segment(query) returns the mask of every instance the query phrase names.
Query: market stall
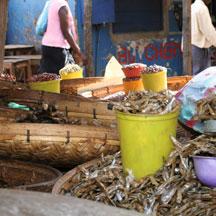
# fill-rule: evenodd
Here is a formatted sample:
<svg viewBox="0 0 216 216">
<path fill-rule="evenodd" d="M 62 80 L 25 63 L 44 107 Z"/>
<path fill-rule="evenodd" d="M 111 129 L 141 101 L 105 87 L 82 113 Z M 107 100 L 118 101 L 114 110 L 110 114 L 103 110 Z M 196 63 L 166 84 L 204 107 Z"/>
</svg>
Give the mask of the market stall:
<svg viewBox="0 0 216 216">
<path fill-rule="evenodd" d="M 78 214 L 84 206 L 85 212 L 97 215 L 107 215 L 107 211 L 113 215 L 135 215 L 141 213 L 147 216 L 178 215 L 207 215 L 212 216 L 216 214 L 215 198 L 216 176 L 214 171 L 216 167 L 216 141 L 215 136 L 216 130 L 215 121 L 216 117 L 215 68 L 210 68 L 196 76 L 191 77 L 190 20 L 190 7 L 191 1 L 183 1 L 184 67 L 185 76 L 168 77 L 170 67 L 164 65 L 137 63 L 120 64 L 114 57 L 109 60 L 103 77 L 85 77 L 84 67 L 74 63 L 67 64 L 55 73 L 44 73 L 29 75 L 25 83 L 19 83 L 13 73 L 9 74 L 2 71 L 2 64 L 3 58 L 0 57 L 0 136 L 0 156 L 7 159 L 0 161 L 0 188 L 8 189 L 33 190 L 51 192 L 55 197 L 36 193 L 32 194 L 6 190 L 5 194 L 1 190 L 2 196 L 0 210 L 7 212 L 7 204 L 34 211 L 38 214 L 44 211 L 45 215 L 61 213 L 67 210 L 68 215 L 74 214 L 76 208 Z M 92 28 L 90 19 L 92 11 L 90 0 L 84 3 L 86 13 L 85 18 L 88 22 L 84 29 L 86 33 L 85 37 L 89 60 L 87 74 L 93 74 L 92 44 L 87 40 L 92 37 L 88 30 Z M 43 203 L 45 198 L 50 205 L 43 206 L 42 211 L 37 205 Z M 0 11 L 5 10 L 7 1 L 1 1 L 0 6 Z M 69 205 L 77 204 L 71 212 Z M 17 199 L 29 200 L 25 202 L 16 202 Z M 60 202 L 65 202 L 63 211 Z M 86 200 L 94 201 L 94 205 Z M 85 200 L 77 200 L 73 197 Z M 37 203 L 32 206 L 32 202 Z M 63 195 L 68 197 L 57 196 Z"/>
</svg>

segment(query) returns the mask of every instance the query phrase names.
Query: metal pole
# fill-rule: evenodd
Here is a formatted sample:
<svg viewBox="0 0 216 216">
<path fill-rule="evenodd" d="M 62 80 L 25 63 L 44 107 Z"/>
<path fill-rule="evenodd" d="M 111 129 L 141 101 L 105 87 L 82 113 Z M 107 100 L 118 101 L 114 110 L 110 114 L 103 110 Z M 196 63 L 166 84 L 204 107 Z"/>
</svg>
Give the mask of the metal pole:
<svg viewBox="0 0 216 216">
<path fill-rule="evenodd" d="M 183 28 L 182 32 L 183 36 L 183 71 L 185 75 L 192 75 L 192 56 L 191 39 L 191 0 L 183 0 Z"/>
<path fill-rule="evenodd" d="M 91 22 L 92 16 L 92 0 L 84 0 L 84 35 L 85 41 L 84 39 L 85 49 L 85 54 L 87 58 L 88 62 L 87 66 L 86 64 L 86 69 L 88 76 L 92 76 L 96 75 L 94 73 L 93 56 L 92 36 L 92 20 Z"/>
<path fill-rule="evenodd" d="M 4 54 L 4 49 L 6 37 L 7 23 L 7 7 L 8 1 L 6 0 L 0 0 L 0 74 L 3 70 L 3 66 Z"/>
</svg>

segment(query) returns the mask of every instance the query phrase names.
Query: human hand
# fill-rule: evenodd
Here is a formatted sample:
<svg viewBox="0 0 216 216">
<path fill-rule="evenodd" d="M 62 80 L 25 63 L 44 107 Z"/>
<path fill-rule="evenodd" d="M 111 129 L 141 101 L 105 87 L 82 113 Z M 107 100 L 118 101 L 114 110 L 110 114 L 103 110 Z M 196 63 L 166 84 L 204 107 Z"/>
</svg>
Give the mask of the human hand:
<svg viewBox="0 0 216 216">
<path fill-rule="evenodd" d="M 86 65 L 87 64 L 87 60 L 86 56 L 80 53 L 81 54 L 74 54 L 74 59 L 76 64 L 81 65 Z"/>
</svg>

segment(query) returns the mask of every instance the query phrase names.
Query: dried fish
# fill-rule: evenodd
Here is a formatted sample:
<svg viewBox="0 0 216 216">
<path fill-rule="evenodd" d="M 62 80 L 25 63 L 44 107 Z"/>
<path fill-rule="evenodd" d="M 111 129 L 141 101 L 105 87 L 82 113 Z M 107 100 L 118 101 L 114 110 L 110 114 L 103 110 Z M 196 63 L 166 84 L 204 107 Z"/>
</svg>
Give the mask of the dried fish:
<svg viewBox="0 0 216 216">
<path fill-rule="evenodd" d="M 67 75 L 69 73 L 73 73 L 77 72 L 82 71 L 82 69 L 79 65 L 75 64 L 68 64 L 63 68 L 59 71 L 60 76 L 61 75 Z"/>
<path fill-rule="evenodd" d="M 43 73 L 41 74 L 40 74 L 32 76 L 30 80 L 28 81 L 33 82 L 41 82 L 46 81 L 57 80 L 61 78 L 56 74 L 52 73 Z"/>
<path fill-rule="evenodd" d="M 31 112 L 27 115 L 21 118 L 22 117 L 18 117 L 16 120 L 17 122 L 21 122 L 40 123 L 55 123 L 60 124 L 69 123 L 68 119 L 66 118 L 64 113 L 56 110 L 55 106 L 52 106 L 47 104 L 41 103 L 43 104 L 40 104 L 36 107 L 32 108 L 32 112 Z"/>
<path fill-rule="evenodd" d="M 173 138 L 172 139 L 176 146 L 175 150 L 171 153 L 167 162 L 154 176 L 148 176 L 140 181 L 135 181 L 131 172 L 130 171 L 128 176 L 124 175 L 120 156 L 120 152 L 114 155 L 109 155 L 104 157 L 96 163 L 91 165 L 88 169 L 81 169 L 73 178 L 73 184 L 71 188 L 67 190 L 63 190 L 62 193 L 67 195 L 70 194 L 77 197 L 102 202 L 106 204 L 128 209 L 133 209 L 146 215 L 155 215 L 159 216 L 166 215 L 196 215 L 200 216 L 206 214 L 211 216 L 216 215 L 216 201 L 215 203 L 216 194 L 215 190 L 202 185 L 196 178 L 192 161 L 191 156 L 198 153 L 205 154 L 212 154 L 216 155 L 216 138 L 209 136 L 203 135 L 199 137 L 184 144 L 184 145 L 180 143 Z"/>
<path fill-rule="evenodd" d="M 154 64 L 155 65 L 148 66 L 150 67 L 145 67 L 143 71 L 142 70 L 142 74 L 148 74 L 157 73 L 163 71 L 167 71 L 167 68 Z"/>
<path fill-rule="evenodd" d="M 196 102 L 196 106 L 197 114 L 192 118 L 195 120 L 216 120 L 216 94 L 214 94 L 206 98 L 200 100 Z"/>
<path fill-rule="evenodd" d="M 169 91 L 164 90 L 158 93 L 153 92 L 149 91 L 134 92 L 130 92 L 124 99 L 123 101 L 119 103 L 115 103 L 115 109 L 121 112 L 131 113 L 136 114 L 164 114 L 168 113 L 172 111 L 178 107 L 178 104 L 174 98 L 172 93 Z"/>
</svg>

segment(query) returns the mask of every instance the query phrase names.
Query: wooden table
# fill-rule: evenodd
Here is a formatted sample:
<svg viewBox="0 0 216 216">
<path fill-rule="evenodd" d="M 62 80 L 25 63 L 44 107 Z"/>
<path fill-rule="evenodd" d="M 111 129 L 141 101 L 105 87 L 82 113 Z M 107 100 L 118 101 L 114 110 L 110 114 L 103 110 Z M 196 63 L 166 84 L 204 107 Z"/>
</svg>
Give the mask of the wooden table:
<svg viewBox="0 0 216 216">
<path fill-rule="evenodd" d="M 23 70 L 24 70 L 24 74 L 23 79 L 24 82 L 30 78 L 31 78 L 32 74 L 31 68 L 30 61 L 26 59 L 5 59 L 3 63 L 3 66 L 5 70 L 8 70 L 11 75 L 16 75 L 16 72 Z M 22 71 L 20 75 L 19 73 L 19 79 L 22 79 L 20 78 L 23 74 Z"/>
<path fill-rule="evenodd" d="M 36 66 L 40 65 L 41 55 L 18 55 L 14 56 L 5 56 L 4 59 L 25 59 L 30 61 L 31 65 L 32 66 Z"/>
<path fill-rule="evenodd" d="M 34 53 L 34 46 L 32 45 L 28 45 L 12 44 L 8 44 L 10 45 L 5 45 L 5 55 L 30 55 Z"/>
</svg>

